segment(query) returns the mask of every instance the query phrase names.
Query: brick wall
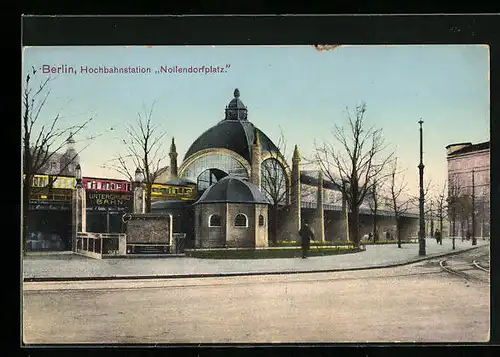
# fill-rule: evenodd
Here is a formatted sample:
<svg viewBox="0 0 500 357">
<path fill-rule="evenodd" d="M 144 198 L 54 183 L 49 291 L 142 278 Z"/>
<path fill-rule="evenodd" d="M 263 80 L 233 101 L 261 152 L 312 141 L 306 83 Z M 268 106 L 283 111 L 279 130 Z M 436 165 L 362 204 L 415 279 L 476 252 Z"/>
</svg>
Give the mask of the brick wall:
<svg viewBox="0 0 500 357">
<path fill-rule="evenodd" d="M 209 248 L 224 247 L 227 242 L 227 247 L 242 247 L 249 248 L 257 246 L 262 247 L 268 246 L 268 205 L 238 204 L 214 203 L 216 204 L 205 204 L 197 205 L 195 211 L 196 236 L 194 245 L 198 248 Z M 240 213 L 245 214 L 247 218 L 247 227 L 239 227 L 235 226 L 235 216 Z M 221 227 L 209 227 L 209 217 L 214 214 L 218 214 L 221 218 Z M 258 218 L 261 213 L 264 217 L 265 224 L 262 227 L 258 226 Z"/>
<path fill-rule="evenodd" d="M 255 222 L 256 226 L 255 233 L 255 247 L 268 247 L 268 205 L 256 205 L 255 209 L 256 213 L 256 218 Z M 259 227 L 259 217 L 261 214 L 264 218 L 264 225 Z"/>
<path fill-rule="evenodd" d="M 251 204 L 228 204 L 228 231 L 229 235 L 227 238 L 228 247 L 255 247 L 255 206 Z M 235 216 L 240 213 L 247 215 L 247 223 L 248 227 L 235 227 Z"/>
<path fill-rule="evenodd" d="M 171 229 L 170 229 L 172 220 L 170 215 L 154 214 L 135 214 L 127 223 L 126 229 L 127 243 L 168 243 L 170 239 Z"/>
<path fill-rule="evenodd" d="M 199 248 L 220 247 L 224 246 L 226 239 L 225 223 L 226 219 L 226 206 L 223 202 L 219 204 L 201 204 L 196 206 L 195 213 L 195 220 L 196 229 L 195 246 Z M 221 218 L 221 227 L 209 227 L 209 217 L 214 214 L 218 214 Z"/>
<path fill-rule="evenodd" d="M 455 156 L 448 157 L 448 176 L 450 183 L 455 179 L 459 187 L 461 187 L 465 192 L 469 192 L 472 185 L 472 170 L 475 169 L 474 180 L 476 194 L 480 195 L 484 193 L 489 195 L 490 179 L 490 152 L 487 150 L 458 156 L 454 157 Z"/>
</svg>

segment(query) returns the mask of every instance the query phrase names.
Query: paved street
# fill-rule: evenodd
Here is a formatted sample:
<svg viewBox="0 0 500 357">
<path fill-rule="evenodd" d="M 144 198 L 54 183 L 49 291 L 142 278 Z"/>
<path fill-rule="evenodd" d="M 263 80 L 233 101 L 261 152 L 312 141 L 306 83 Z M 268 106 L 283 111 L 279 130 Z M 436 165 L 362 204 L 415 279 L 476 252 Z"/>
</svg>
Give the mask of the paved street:
<svg viewBox="0 0 500 357">
<path fill-rule="evenodd" d="M 24 278 L 77 277 L 113 277 L 136 276 L 149 276 L 199 274 L 221 274 L 272 272 L 293 272 L 344 269 L 354 269 L 364 267 L 375 267 L 390 264 L 396 264 L 419 259 L 418 252 L 418 244 L 404 244 L 400 250 L 394 243 L 390 245 L 375 245 L 367 246 L 366 252 L 333 256 L 311 257 L 307 260 L 297 259 L 250 259 L 236 260 L 184 258 L 186 257 L 174 258 L 107 259 L 100 260 L 74 255 L 28 256 L 23 259 L 23 274 Z M 453 252 L 451 240 L 445 239 L 442 245 L 438 245 L 435 240 L 427 239 L 426 244 L 427 257 Z M 456 239 L 456 251 L 472 248 L 471 242 L 464 242 Z M 488 241 L 479 240 L 478 245 L 488 244 Z"/>
<path fill-rule="evenodd" d="M 123 280 L 107 281 L 25 283 L 23 307 L 24 339 L 25 343 L 65 343 L 80 344 L 95 343 L 247 343 L 330 342 L 484 342 L 488 340 L 490 319 L 489 302 L 489 283 L 469 281 L 445 272 L 439 267 L 440 258 L 394 268 L 342 272 L 190 279 Z M 490 251 L 487 246 L 461 255 L 462 261 L 469 261 L 479 254 L 483 257 Z"/>
</svg>

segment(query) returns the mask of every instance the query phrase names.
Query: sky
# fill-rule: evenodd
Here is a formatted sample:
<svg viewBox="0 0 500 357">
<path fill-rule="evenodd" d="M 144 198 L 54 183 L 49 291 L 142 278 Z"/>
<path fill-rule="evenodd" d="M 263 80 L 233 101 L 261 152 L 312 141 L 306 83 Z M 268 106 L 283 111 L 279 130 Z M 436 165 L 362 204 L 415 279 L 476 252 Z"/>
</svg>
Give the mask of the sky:
<svg viewBox="0 0 500 357">
<path fill-rule="evenodd" d="M 326 141 L 338 146 L 332 134 L 333 124 L 347 125 L 346 108 L 353 108 L 362 102 L 366 103 L 365 123 L 381 129 L 390 150 L 394 150 L 408 183 L 409 194 L 418 194 L 419 134 L 419 119 L 423 119 L 425 178 L 438 188 L 447 178 L 446 145 L 460 142 L 481 142 L 490 140 L 489 49 L 487 45 L 432 45 L 358 46 L 339 46 L 332 51 L 320 52 L 311 46 L 128 46 L 28 47 L 23 49 L 23 76 L 33 68 L 37 70 L 35 81 L 41 81 L 50 76 L 50 94 L 40 115 L 40 124 L 50 122 L 55 115 L 61 114 L 61 126 L 78 125 L 92 116 L 92 121 L 76 139 L 84 176 L 122 178 L 109 164 L 124 149 L 120 139 L 125 136 L 125 124 L 136 122 L 138 115 L 153 106 L 152 119 L 159 129 L 166 131 L 165 150 L 169 149 L 171 138 L 175 136 L 179 165 L 192 142 L 206 130 L 223 119 L 225 107 L 233 97 L 234 88 L 239 88 L 241 101 L 248 107 L 248 119 L 277 143 L 281 131 L 285 136 L 288 150 L 285 154 L 290 162 L 293 146 L 297 145 L 303 157 L 312 158 L 316 146 Z M 114 74 L 82 73 L 81 66 L 90 68 L 101 67 L 137 67 L 150 68 L 152 73 L 130 73 Z M 224 73 L 156 73 L 163 67 L 223 67 Z M 74 67 L 75 73 L 44 73 L 44 69 L 59 66 Z"/>
</svg>

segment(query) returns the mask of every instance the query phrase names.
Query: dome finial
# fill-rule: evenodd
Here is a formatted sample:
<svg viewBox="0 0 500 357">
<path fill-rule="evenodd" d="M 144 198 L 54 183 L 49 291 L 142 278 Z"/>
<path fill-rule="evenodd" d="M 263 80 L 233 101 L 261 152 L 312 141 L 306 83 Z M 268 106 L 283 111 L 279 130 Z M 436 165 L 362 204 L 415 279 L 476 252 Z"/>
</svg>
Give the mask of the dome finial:
<svg viewBox="0 0 500 357">
<path fill-rule="evenodd" d="M 234 96 L 235 98 L 239 98 L 240 96 L 240 92 L 237 87 L 234 91 Z"/>
</svg>

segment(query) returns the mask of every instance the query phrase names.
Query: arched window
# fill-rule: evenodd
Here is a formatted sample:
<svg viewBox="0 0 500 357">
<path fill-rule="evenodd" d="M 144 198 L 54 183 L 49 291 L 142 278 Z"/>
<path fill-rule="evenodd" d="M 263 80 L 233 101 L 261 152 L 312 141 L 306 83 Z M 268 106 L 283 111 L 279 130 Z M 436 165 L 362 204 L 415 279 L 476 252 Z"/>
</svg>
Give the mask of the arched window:
<svg viewBox="0 0 500 357">
<path fill-rule="evenodd" d="M 265 224 L 264 217 L 263 215 L 259 215 L 259 226 L 264 226 Z"/>
<path fill-rule="evenodd" d="M 261 165 L 261 187 L 264 194 L 271 202 L 284 204 L 286 200 L 286 196 L 288 181 L 286 171 L 280 161 L 272 157 L 263 161 Z"/>
<path fill-rule="evenodd" d="M 239 214 L 237 214 L 235 218 L 235 226 L 240 227 L 248 227 L 248 220 L 246 215 L 241 213 Z"/>
<path fill-rule="evenodd" d="M 216 214 L 212 214 L 209 218 L 209 227 L 220 227 L 221 225 L 221 218 L 220 216 Z"/>
</svg>

